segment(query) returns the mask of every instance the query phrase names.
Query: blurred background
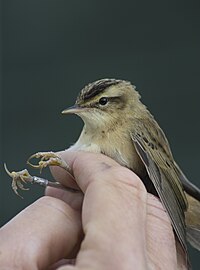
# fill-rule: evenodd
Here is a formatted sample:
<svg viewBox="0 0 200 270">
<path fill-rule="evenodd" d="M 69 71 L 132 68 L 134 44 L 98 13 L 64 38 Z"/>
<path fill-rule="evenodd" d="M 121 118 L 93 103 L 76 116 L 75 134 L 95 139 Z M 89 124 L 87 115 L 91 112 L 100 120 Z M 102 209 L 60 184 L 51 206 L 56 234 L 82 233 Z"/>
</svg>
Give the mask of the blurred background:
<svg viewBox="0 0 200 270">
<path fill-rule="evenodd" d="M 63 116 L 60 112 L 65 108 L 73 104 L 79 91 L 85 84 L 101 78 L 117 78 L 129 80 L 135 85 L 142 96 L 142 100 L 148 107 L 164 130 L 170 142 L 176 160 L 191 181 L 200 186 L 198 169 L 199 163 L 200 132 L 199 119 L 200 109 L 199 105 L 200 91 L 199 87 L 200 39 L 200 0 L 137 1 L 129 0 L 120 1 L 116 0 L 105 1 L 89 0 L 82 1 L 68 0 L 36 0 L 32 1 L 22 0 L 2 0 L 1 12 L 2 27 L 1 32 L 3 51 L 1 60 L 2 64 L 1 115 L 0 212 L 0 220 L 1 226 L 43 194 L 43 188 L 32 186 L 29 192 L 21 192 L 25 199 L 23 200 L 16 196 L 11 188 L 11 179 L 5 174 L 2 162 L 6 162 L 9 170 L 20 170 L 26 167 L 26 161 L 30 154 L 40 151 L 59 150 L 67 148 L 77 140 L 82 126 L 82 121 L 75 116 Z M 194 269 L 199 269 L 200 259 L 199 255 L 195 250 L 190 249 Z M 43 173 L 44 177 L 52 178 L 47 169 Z M 30 169 L 31 174 L 39 175 L 38 171 Z"/>
</svg>

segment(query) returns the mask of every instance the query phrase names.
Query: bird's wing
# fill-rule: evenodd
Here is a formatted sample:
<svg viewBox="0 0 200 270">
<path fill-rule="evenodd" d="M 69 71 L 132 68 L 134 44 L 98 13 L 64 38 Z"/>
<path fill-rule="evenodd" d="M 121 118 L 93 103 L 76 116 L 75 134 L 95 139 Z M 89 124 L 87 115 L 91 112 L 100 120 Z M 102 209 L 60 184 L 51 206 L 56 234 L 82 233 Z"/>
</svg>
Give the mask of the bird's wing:
<svg viewBox="0 0 200 270">
<path fill-rule="evenodd" d="M 186 242 L 186 232 L 185 217 L 184 212 L 187 208 L 187 201 L 183 190 L 182 185 L 179 179 L 172 155 L 169 147 L 168 142 L 164 134 L 155 121 L 152 123 L 141 121 L 137 123 L 138 129 L 133 133 L 131 133 L 131 137 L 134 143 L 136 149 L 145 166 L 149 176 L 154 185 L 157 192 L 159 196 L 161 201 L 166 209 L 169 215 L 174 229 L 180 242 L 186 252 L 187 249 Z"/>
<path fill-rule="evenodd" d="M 199 251 L 200 251 L 200 202 L 194 198 L 194 197 L 187 194 L 186 194 L 189 205 L 188 209 L 185 215 L 186 217 L 186 223 L 187 229 L 186 231 L 187 235 L 187 239 L 190 244 Z"/>
<path fill-rule="evenodd" d="M 179 176 L 179 178 L 184 188 L 184 192 L 185 190 L 189 195 L 193 197 L 200 202 L 200 188 L 199 188 L 189 181 L 187 178 L 176 163 L 175 163 Z"/>
</svg>

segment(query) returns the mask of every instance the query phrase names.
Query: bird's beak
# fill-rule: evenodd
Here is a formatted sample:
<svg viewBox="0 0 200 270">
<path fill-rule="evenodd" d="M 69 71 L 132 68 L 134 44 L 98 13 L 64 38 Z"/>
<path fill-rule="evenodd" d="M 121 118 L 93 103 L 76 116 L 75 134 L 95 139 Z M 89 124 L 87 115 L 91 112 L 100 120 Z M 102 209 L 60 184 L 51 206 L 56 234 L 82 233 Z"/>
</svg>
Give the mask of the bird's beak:
<svg viewBox="0 0 200 270">
<path fill-rule="evenodd" d="M 79 113 L 84 109 L 82 108 L 77 105 L 74 105 L 62 111 L 62 114 L 77 114 Z"/>
</svg>

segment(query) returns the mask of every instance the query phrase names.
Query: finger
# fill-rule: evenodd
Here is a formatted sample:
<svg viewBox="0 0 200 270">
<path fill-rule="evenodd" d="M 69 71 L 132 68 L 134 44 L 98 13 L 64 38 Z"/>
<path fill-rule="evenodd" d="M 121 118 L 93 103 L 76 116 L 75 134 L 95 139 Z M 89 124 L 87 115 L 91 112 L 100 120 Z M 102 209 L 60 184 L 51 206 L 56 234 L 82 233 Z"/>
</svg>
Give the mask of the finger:
<svg viewBox="0 0 200 270">
<path fill-rule="evenodd" d="M 62 168 L 58 166 L 50 166 L 49 168 L 52 174 L 56 180 L 56 181 L 61 183 L 65 186 L 75 189 L 79 189 L 79 187 L 76 182 L 74 178 L 69 172 Z M 67 151 L 61 151 L 56 154 L 61 157 L 61 158 L 65 160 L 69 166 L 69 167 L 73 166 L 71 164 L 73 161 L 73 155 L 67 155 L 67 160 L 66 160 L 65 153 L 65 152 L 69 152 L 69 150 L 65 150 Z M 64 181 L 62 180 L 65 179 Z"/>
<path fill-rule="evenodd" d="M 146 227 L 145 223 L 146 213 L 146 203 L 147 193 L 141 181 L 137 176 L 127 169 L 122 167 L 117 163 L 111 159 L 103 155 L 79 152 L 64 151 L 59 153 L 66 161 L 72 169 L 77 183 L 85 194 L 82 215 L 85 237 L 81 247 L 81 251 L 79 252 L 77 266 L 86 269 L 102 269 L 102 266 L 109 265 L 110 269 L 125 269 L 124 264 L 130 265 L 134 268 L 138 269 L 144 267 L 146 262 L 145 245 L 145 241 Z M 68 177 L 65 171 L 59 171 L 61 181 L 66 181 Z M 56 178 L 59 168 L 53 168 L 53 173 Z M 112 248 L 112 254 L 110 253 Z"/>
<path fill-rule="evenodd" d="M 120 166 L 118 163 L 108 157 L 104 155 L 85 152 L 78 152 L 72 151 L 69 149 L 64 151 L 58 152 L 58 155 L 66 161 L 71 168 L 75 177 L 75 179 L 74 179 L 70 176 L 68 172 L 57 166 L 53 166 L 50 168 L 51 172 L 56 180 L 64 185 L 68 186 L 72 186 L 74 187 L 78 185 L 83 191 L 87 188 L 89 176 L 92 174 L 97 173 L 101 173 L 112 166 Z M 75 180 L 77 184 L 73 184 Z"/>
<path fill-rule="evenodd" d="M 82 192 L 78 193 L 75 194 L 67 190 L 59 189 L 51 187 L 47 187 L 45 191 L 45 195 L 60 199 L 69 205 L 74 209 L 78 211 L 81 211 L 83 199 L 83 194 Z"/>
<path fill-rule="evenodd" d="M 146 239 L 148 255 L 148 260 L 150 265 L 152 269 L 161 269 L 165 270 L 172 269 L 178 269 L 177 262 L 176 250 L 176 246 L 174 234 L 169 217 L 167 213 L 164 209 L 159 199 L 151 194 L 148 194 L 147 207 L 147 234 Z"/>
<path fill-rule="evenodd" d="M 9 267 L 12 269 L 13 265 L 17 265 L 19 269 L 45 269 L 50 265 L 72 253 L 81 237 L 81 226 L 79 213 L 60 200 L 49 197 L 43 197 L 28 207 L 7 224 L 0 230 L 0 252 L 1 256 L 0 261 L 0 268 Z"/>
<path fill-rule="evenodd" d="M 77 182 L 85 193 L 82 216 L 85 235 L 84 241 L 82 243 L 76 266 L 81 269 L 104 269 L 105 264 L 111 269 L 126 269 L 124 265 L 139 269 L 144 269 L 146 263 L 145 244 L 146 224 L 145 226 L 146 210 L 146 203 L 147 193 L 142 183 L 138 177 L 127 169 L 123 168 L 110 159 L 102 155 L 86 154 L 78 153 L 73 154 L 74 159 L 71 164 Z"/>
<path fill-rule="evenodd" d="M 49 267 L 48 270 L 58 270 L 58 267 L 69 265 L 75 265 L 75 259 L 63 259 L 59 261 Z"/>
</svg>

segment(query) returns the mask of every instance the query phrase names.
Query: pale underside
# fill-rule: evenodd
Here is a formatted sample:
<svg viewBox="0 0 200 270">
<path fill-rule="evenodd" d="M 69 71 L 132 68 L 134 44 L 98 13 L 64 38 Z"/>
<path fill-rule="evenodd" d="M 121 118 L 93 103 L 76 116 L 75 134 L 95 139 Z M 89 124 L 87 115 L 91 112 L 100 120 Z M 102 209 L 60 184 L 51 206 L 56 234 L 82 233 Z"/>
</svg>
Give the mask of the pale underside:
<svg viewBox="0 0 200 270">
<path fill-rule="evenodd" d="M 98 136 L 91 136 L 91 133 L 88 135 L 84 128 L 78 140 L 75 144 L 70 147 L 71 150 L 78 151 L 83 151 L 97 153 L 102 153 L 110 157 L 116 161 L 121 165 L 131 169 L 138 175 L 142 175 L 144 170 L 144 166 L 141 160 L 136 151 L 132 140 L 130 136 L 126 136 L 126 134 L 122 133 L 124 135 L 123 138 L 117 138 L 116 136 L 112 136 L 108 133 L 104 134 L 104 133 Z M 119 141 L 121 142 L 119 145 Z"/>
</svg>

